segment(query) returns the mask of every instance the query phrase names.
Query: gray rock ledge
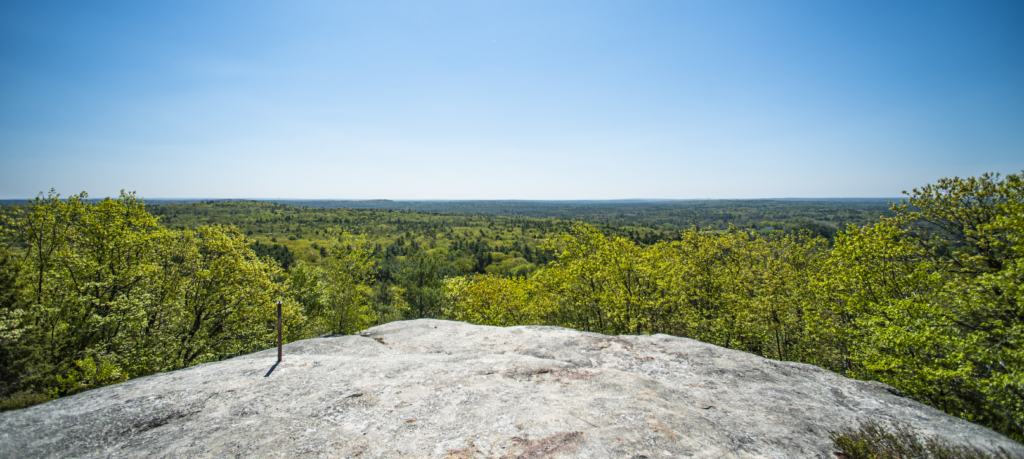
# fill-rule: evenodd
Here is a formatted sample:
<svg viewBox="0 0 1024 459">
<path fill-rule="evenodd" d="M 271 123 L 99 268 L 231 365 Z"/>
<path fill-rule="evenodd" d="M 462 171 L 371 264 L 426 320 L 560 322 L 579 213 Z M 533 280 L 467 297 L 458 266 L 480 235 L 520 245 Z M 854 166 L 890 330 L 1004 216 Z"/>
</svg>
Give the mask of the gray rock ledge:
<svg viewBox="0 0 1024 459">
<path fill-rule="evenodd" d="M 128 381 L 25 409 L 0 414 L 0 457 L 258 457 L 465 458 L 628 457 L 772 458 L 833 457 L 827 431 L 870 419 L 910 423 L 923 433 L 985 448 L 1002 447 L 1024 458 L 1024 447 L 998 434 L 903 397 L 886 385 L 851 380 L 809 365 L 776 361 L 688 339 L 666 336 L 608 336 L 555 327 L 532 326 L 501 328 L 435 320 L 392 322 L 357 335 L 307 339 L 286 345 L 284 362 L 275 367 L 276 349 Z"/>
</svg>

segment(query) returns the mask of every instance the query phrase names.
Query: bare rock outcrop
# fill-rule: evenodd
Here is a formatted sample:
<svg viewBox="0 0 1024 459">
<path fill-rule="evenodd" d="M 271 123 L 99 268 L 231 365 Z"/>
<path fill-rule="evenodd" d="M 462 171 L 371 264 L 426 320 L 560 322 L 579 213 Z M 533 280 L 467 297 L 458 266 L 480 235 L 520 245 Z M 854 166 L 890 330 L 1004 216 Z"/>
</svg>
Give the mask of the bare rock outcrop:
<svg viewBox="0 0 1024 459">
<path fill-rule="evenodd" d="M 0 457 L 241 457 L 478 458 L 633 457 L 774 458 L 833 457 L 828 431 L 870 420 L 907 422 L 925 435 L 938 435 L 952 442 L 987 448 L 1001 447 L 1024 458 L 1024 447 L 988 429 L 960 420 L 904 397 L 885 385 L 848 379 L 812 366 L 772 360 L 687 339 L 668 336 L 608 336 L 555 327 L 489 327 L 435 320 L 393 322 L 367 330 L 361 335 L 310 339 L 285 345 L 285 362 L 275 366 L 276 349 L 138 379 L 0 415 Z"/>
</svg>

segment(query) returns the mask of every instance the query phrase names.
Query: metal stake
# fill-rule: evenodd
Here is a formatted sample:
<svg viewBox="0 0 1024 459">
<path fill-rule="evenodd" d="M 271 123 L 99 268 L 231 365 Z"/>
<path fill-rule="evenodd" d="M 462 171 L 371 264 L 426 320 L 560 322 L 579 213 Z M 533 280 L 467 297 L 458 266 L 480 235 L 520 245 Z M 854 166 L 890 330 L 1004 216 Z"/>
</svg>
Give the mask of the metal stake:
<svg viewBox="0 0 1024 459">
<path fill-rule="evenodd" d="M 278 356 L 278 362 L 281 362 L 283 357 L 282 342 L 282 303 L 283 302 L 279 301 L 276 303 L 277 307 L 277 334 Z"/>
</svg>

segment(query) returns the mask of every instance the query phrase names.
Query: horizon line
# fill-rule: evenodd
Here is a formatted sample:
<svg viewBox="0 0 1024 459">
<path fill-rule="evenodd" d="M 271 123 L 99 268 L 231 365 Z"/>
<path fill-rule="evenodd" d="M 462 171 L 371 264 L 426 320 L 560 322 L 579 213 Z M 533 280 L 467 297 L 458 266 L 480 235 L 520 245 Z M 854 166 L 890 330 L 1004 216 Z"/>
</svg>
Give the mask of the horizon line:
<svg viewBox="0 0 1024 459">
<path fill-rule="evenodd" d="M 513 198 L 505 199 L 429 199 L 371 198 L 359 199 L 337 198 L 263 198 L 243 197 L 235 198 L 213 197 L 139 197 L 140 200 L 167 201 L 309 201 L 336 202 L 378 202 L 382 201 L 391 202 L 671 202 L 694 201 L 717 201 L 786 200 L 852 200 L 856 199 L 865 200 L 900 200 L 906 197 L 871 197 L 867 196 L 837 197 L 781 197 L 759 198 L 622 198 L 596 199 L 517 199 Z M 36 198 L 0 198 L 0 202 L 17 201 L 23 201 L 30 202 Z M 115 196 L 93 197 L 89 196 L 88 200 L 100 200 L 108 198 L 116 198 Z"/>
</svg>

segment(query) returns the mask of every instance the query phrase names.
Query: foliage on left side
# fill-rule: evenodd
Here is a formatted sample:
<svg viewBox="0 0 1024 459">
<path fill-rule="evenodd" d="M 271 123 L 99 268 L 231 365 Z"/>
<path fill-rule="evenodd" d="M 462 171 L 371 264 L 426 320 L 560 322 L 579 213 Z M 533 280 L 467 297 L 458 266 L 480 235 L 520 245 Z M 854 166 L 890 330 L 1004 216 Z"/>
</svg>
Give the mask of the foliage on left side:
<svg viewBox="0 0 1024 459">
<path fill-rule="evenodd" d="M 308 334 L 303 307 L 287 296 L 284 274 L 278 264 L 256 256 L 245 236 L 234 228 L 215 225 L 179 230 L 163 229 L 134 194 L 122 192 L 119 197 L 90 204 L 85 193 L 62 199 L 54 191 L 36 198 L 26 212 L 2 216 L 5 245 L 0 248 L 0 399 L 46 399 L 162 371 L 181 368 L 273 346 L 276 316 L 272 302 L 283 298 L 286 339 L 295 340 Z"/>
</svg>

